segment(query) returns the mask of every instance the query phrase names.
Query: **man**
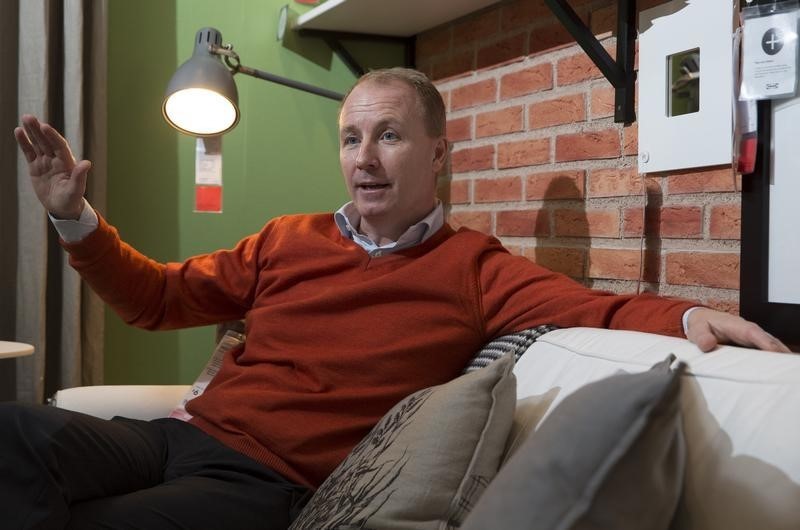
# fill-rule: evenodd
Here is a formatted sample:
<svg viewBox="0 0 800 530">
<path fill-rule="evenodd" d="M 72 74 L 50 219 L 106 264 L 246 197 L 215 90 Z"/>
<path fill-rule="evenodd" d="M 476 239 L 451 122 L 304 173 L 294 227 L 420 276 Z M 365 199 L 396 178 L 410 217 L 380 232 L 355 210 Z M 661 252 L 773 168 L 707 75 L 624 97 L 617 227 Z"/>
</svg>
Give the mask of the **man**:
<svg viewBox="0 0 800 530">
<path fill-rule="evenodd" d="M 187 404 L 192 420 L 104 421 L 55 409 L 9 405 L 0 409 L 1 504 L 16 507 L 17 527 L 74 528 L 285 528 L 301 505 L 303 495 L 321 482 L 392 405 L 415 390 L 456 378 L 473 353 L 492 337 L 542 324 L 627 328 L 676 335 L 686 334 L 704 351 L 725 340 L 783 352 L 787 348 L 750 322 L 686 302 L 648 295 L 622 296 L 594 291 L 507 252 L 494 238 L 469 230 L 454 231 L 443 221 L 443 210 L 435 195 L 435 177 L 446 161 L 449 147 L 444 136 L 445 113 L 440 94 L 425 76 L 412 70 L 394 69 L 367 73 L 346 96 L 339 117 L 340 163 L 352 201 L 333 214 L 285 216 L 268 222 L 260 232 L 241 241 L 234 249 L 192 258 L 181 264 L 155 264 L 121 241 L 115 232 L 83 199 L 89 161 L 75 162 L 64 139 L 52 128 L 27 115 L 14 133 L 27 160 L 35 192 L 57 224 L 72 265 L 125 321 L 151 329 L 208 324 L 222 320 L 246 317 L 247 344 L 231 352 L 205 393 Z"/>
</svg>

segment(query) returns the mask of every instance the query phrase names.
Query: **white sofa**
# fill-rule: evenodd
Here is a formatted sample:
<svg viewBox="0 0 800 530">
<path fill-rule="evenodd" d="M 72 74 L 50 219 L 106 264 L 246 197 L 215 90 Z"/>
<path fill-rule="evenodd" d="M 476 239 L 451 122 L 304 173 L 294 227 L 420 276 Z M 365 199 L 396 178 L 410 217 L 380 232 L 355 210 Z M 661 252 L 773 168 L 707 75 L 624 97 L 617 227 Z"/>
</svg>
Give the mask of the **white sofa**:
<svg viewBox="0 0 800 530">
<path fill-rule="evenodd" d="M 572 392 L 590 382 L 621 371 L 642 372 L 672 353 L 689 367 L 681 384 L 681 405 L 687 449 L 683 496 L 673 525 L 675 529 L 708 530 L 800 530 L 800 355 L 761 352 L 726 345 L 706 355 L 686 340 L 634 332 L 574 328 L 554 331 L 543 336 L 521 357 L 514 370 L 517 377 L 518 413 L 524 408 L 529 418 L 533 409 L 539 419 Z M 119 415 L 146 419 L 165 416 L 180 401 L 189 386 L 157 386 L 83 387 L 59 391 L 54 398 L 54 405 L 103 417 Z"/>
</svg>

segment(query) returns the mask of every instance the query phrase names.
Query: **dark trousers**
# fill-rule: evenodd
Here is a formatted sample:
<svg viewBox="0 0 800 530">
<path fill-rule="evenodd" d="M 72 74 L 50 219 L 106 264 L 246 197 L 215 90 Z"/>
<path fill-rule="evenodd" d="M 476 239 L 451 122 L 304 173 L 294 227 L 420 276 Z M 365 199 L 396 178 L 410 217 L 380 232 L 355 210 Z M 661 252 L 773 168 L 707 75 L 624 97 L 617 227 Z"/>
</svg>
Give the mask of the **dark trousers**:
<svg viewBox="0 0 800 530">
<path fill-rule="evenodd" d="M 190 529 L 245 529 L 286 530 L 308 497 L 308 489 L 291 482 L 259 463 L 229 448 L 190 424 L 174 419 L 161 419 L 148 422 L 121 418 L 106 420 L 47 406 L 0 403 L 0 530 L 39 529 Z"/>
</svg>

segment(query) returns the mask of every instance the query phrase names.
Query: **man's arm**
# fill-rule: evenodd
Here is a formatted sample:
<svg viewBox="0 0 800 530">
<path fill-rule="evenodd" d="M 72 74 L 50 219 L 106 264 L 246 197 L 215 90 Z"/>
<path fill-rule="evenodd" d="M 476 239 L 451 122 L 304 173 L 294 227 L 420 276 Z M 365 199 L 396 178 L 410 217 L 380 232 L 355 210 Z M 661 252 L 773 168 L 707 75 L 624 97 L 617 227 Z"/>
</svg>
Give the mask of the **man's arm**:
<svg viewBox="0 0 800 530">
<path fill-rule="evenodd" d="M 581 326 L 640 331 L 686 337 L 703 351 L 710 351 L 719 344 L 730 343 L 771 351 L 788 352 L 788 348 L 757 325 L 734 315 L 702 307 L 691 301 L 661 297 L 646 293 L 639 295 L 618 295 L 590 289 L 562 275 L 543 268 L 523 258 L 509 255 L 498 243 L 485 253 L 479 267 L 482 302 L 487 334 L 493 336 L 541 324 L 553 324 L 565 327 Z M 686 326 L 683 318 L 687 311 Z"/>
</svg>

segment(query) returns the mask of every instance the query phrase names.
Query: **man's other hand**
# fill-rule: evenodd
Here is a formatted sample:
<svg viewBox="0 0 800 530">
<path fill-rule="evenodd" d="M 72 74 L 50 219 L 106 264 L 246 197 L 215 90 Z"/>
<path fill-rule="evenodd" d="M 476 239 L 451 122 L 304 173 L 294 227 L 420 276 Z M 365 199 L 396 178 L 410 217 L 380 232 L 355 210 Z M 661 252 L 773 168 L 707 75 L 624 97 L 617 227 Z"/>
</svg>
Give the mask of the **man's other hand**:
<svg viewBox="0 0 800 530">
<path fill-rule="evenodd" d="M 50 213 L 61 219 L 78 219 L 83 209 L 83 197 L 86 187 L 87 175 L 92 163 L 86 159 L 76 163 L 67 141 L 54 128 L 47 124 L 40 123 L 36 117 L 31 115 L 23 115 L 20 127 L 15 128 L 14 136 L 27 161 L 32 184 L 37 198 Z"/>
<path fill-rule="evenodd" d="M 754 323 L 737 316 L 727 313 L 706 308 L 698 308 L 689 313 L 687 325 L 687 338 L 705 352 L 711 351 L 719 344 L 734 344 L 757 349 L 776 352 L 790 352 L 789 348 L 776 338 Z"/>
</svg>

